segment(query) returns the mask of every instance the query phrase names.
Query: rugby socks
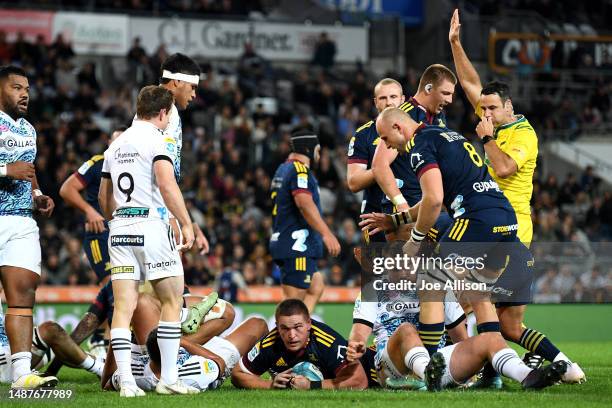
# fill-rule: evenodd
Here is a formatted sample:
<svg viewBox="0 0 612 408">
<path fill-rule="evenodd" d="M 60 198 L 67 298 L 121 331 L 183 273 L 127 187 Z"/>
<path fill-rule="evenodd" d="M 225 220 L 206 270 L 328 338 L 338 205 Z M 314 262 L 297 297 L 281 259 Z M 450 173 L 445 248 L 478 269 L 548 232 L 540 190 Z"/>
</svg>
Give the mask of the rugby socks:
<svg viewBox="0 0 612 408">
<path fill-rule="evenodd" d="M 160 351 L 161 359 L 161 373 L 160 380 L 169 385 L 177 383 L 178 378 L 178 369 L 176 363 L 180 344 L 181 328 L 181 322 L 169 322 L 159 321 L 159 324 L 157 334 L 157 340 Z"/>
<path fill-rule="evenodd" d="M 525 364 L 514 350 L 510 348 L 503 348 L 494 355 L 491 362 L 496 372 L 519 382 L 522 382 L 532 370 L 532 369 L 525 365 Z"/>
<path fill-rule="evenodd" d="M 111 341 L 111 345 L 115 359 L 121 383 L 136 384 L 131 369 L 131 333 L 129 329 L 125 328 L 116 328 L 110 330 Z"/>
<path fill-rule="evenodd" d="M 519 344 L 526 349 L 536 354 L 540 355 L 549 361 L 556 361 L 556 357 L 560 354 L 560 350 L 543 334 L 533 329 L 525 328 L 519 340 Z M 563 356 L 567 362 L 567 357 Z"/>
<path fill-rule="evenodd" d="M 439 347 L 440 341 L 444 333 L 445 327 L 443 322 L 431 324 L 426 324 L 419 322 L 418 329 L 418 333 L 421 340 L 425 348 L 428 352 L 430 356 L 437 351 Z"/>
<path fill-rule="evenodd" d="M 31 369 L 31 364 L 32 356 L 31 352 L 19 352 L 11 355 L 12 377 L 14 382 L 24 375 L 30 374 L 32 370 Z"/>
<path fill-rule="evenodd" d="M 488 332 L 500 332 L 500 326 L 499 322 L 486 322 L 477 325 L 477 332 L 480 334 Z M 490 379 L 497 376 L 498 371 L 496 371 L 490 362 L 487 362 L 483 368 L 482 373 L 482 377 L 485 378 Z"/>
<path fill-rule="evenodd" d="M 414 347 L 405 355 L 404 360 L 406 367 L 416 375 L 419 379 L 424 380 L 424 372 L 426 368 L 430 361 L 428 350 L 424 347 Z"/>
<path fill-rule="evenodd" d="M 101 328 L 97 329 L 96 329 L 92 335 L 91 340 L 90 338 L 90 343 L 100 343 L 104 342 L 104 337 L 105 329 L 99 329 Z"/>
<path fill-rule="evenodd" d="M 87 355 L 85 359 L 79 366 L 79 367 L 84 369 L 101 377 L 104 366 L 104 363 L 101 362 L 97 359 L 91 357 L 91 356 Z"/>
</svg>

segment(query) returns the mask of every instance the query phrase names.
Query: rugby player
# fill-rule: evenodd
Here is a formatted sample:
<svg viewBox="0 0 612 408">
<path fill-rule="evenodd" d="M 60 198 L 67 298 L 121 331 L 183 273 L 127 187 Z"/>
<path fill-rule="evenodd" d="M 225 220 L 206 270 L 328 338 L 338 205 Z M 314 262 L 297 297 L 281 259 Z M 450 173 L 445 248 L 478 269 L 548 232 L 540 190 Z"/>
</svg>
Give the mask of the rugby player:
<svg viewBox="0 0 612 408">
<path fill-rule="evenodd" d="M 99 196 L 100 204 L 106 219 L 111 219 L 109 237 L 111 264 L 111 277 L 115 303 L 111 328 L 111 344 L 120 374 L 121 397 L 144 396 L 144 392 L 136 384 L 130 368 L 131 333 L 129 327 L 138 297 L 138 282 L 143 278 L 150 281 L 157 296 L 161 302 L 161 311 L 158 329 L 160 334 L 158 339 L 163 363 L 161 379 L 155 390 L 161 394 L 180 394 L 197 393 L 196 389 L 182 383 L 178 377 L 176 362 L 181 332 L 180 314 L 184 284 L 183 271 L 179 253 L 190 249 L 194 240 L 193 227 L 174 174 L 177 149 L 176 140 L 163 134 L 169 122 L 174 99 L 171 92 L 161 86 L 147 86 L 140 91 L 137 101 L 137 121 L 105 151 Z M 169 221 L 169 213 L 173 214 L 180 223 L 182 235 L 181 245 L 177 247 Z"/>
<path fill-rule="evenodd" d="M 58 383 L 55 377 L 42 377 L 32 371 L 32 356 L 31 351 L 33 324 L 32 311 L 35 301 L 35 292 L 40 280 L 41 268 L 41 252 L 38 226 L 32 216 L 32 208 L 49 218 L 54 208 L 53 200 L 42 193 L 38 187 L 34 163 L 36 155 L 36 132 L 33 126 L 23 117 L 27 112 L 29 100 L 29 82 L 24 70 L 14 66 L 1 66 L 0 71 L 0 161 L 0 277 L 7 301 L 6 322 L 6 330 L 11 350 L 12 388 L 24 388 L 31 389 L 54 386 Z"/>
<path fill-rule="evenodd" d="M 310 167 L 319 160 L 320 145 L 317 135 L 310 131 L 298 131 L 291 135 L 291 152 L 286 162 L 280 165 L 276 171 L 271 184 L 271 197 L 273 201 L 273 230 L 269 246 L 272 257 L 281 270 L 281 285 L 284 299 L 293 298 L 302 300 L 312 312 L 324 289 L 323 276 L 317 270 L 317 260 L 323 256 L 323 243 L 331 256 L 337 256 L 340 252 L 340 244 L 323 219 L 320 204 L 318 182 Z"/>
<path fill-rule="evenodd" d="M 275 312 L 276 328 L 258 342 L 240 361 L 232 373 L 232 382 L 236 387 L 250 389 L 364 389 L 369 385 L 364 367 L 370 367 L 367 362 L 363 364 L 358 361 L 346 361 L 347 342 L 342 336 L 325 324 L 311 319 L 306 305 L 298 299 L 286 299 L 278 305 Z M 312 381 L 301 375 L 295 375 L 292 371 L 292 367 L 301 362 L 308 362 L 317 366 L 323 377 L 323 381 Z M 271 380 L 260 378 L 267 370 L 273 376 Z M 364 353 L 366 359 L 369 353 Z"/>
</svg>

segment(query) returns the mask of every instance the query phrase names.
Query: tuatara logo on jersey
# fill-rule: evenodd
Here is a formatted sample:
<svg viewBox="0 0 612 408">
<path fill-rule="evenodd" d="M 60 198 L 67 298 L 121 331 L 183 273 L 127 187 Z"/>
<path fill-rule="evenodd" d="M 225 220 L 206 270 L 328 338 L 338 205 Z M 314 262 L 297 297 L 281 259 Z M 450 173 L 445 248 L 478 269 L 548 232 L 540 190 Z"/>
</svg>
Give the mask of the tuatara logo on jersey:
<svg viewBox="0 0 612 408">
<path fill-rule="evenodd" d="M 36 142 L 33 137 L 22 137 L 16 138 L 12 136 L 8 136 L 5 138 L 0 140 L 0 147 L 10 151 L 19 148 L 36 147 Z"/>
<path fill-rule="evenodd" d="M 508 233 L 512 231 L 517 231 L 518 229 L 518 224 L 512 224 L 514 225 L 496 226 L 492 228 L 492 233 Z"/>
<path fill-rule="evenodd" d="M 145 262 L 144 264 L 149 270 L 168 267 L 173 266 L 177 264 L 177 261 L 174 259 L 170 260 L 157 262 Z"/>
<path fill-rule="evenodd" d="M 120 246 L 144 246 L 144 235 L 115 235 L 111 237 L 111 247 Z"/>
</svg>

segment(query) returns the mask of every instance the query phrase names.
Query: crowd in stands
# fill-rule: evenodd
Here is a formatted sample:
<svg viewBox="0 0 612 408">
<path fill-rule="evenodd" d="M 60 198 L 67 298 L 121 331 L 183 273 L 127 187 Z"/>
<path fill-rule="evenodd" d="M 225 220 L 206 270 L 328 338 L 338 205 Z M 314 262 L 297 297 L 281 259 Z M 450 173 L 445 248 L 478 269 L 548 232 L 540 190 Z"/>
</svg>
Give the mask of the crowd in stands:
<svg viewBox="0 0 612 408">
<path fill-rule="evenodd" d="M 287 71 L 271 64 L 248 47 L 235 66 L 202 64 L 205 75 L 197 90 L 197 97 L 181 116 L 183 125 L 182 171 L 181 187 L 194 221 L 201 225 L 211 244 L 211 252 L 203 257 L 193 251 L 183 256 L 187 283 L 199 285 L 211 284 L 220 273 L 239 274 L 247 284 L 277 285 L 281 274 L 270 258 L 267 247 L 272 225 L 270 191 L 271 175 L 290 153 L 289 134 L 294 129 L 308 127 L 316 128 L 323 146 L 320 163 L 315 171 L 321 187 L 322 206 L 326 220 L 340 240 L 342 251 L 339 257 L 321 259 L 320 266 L 331 286 L 359 285 L 359 268 L 353 257 L 353 248 L 361 243 L 361 234 L 356 224 L 362 196 L 350 193 L 346 185 L 346 146 L 356 128 L 376 116 L 371 90 L 378 79 L 358 66 L 344 72 L 332 66 L 310 65 L 296 71 Z M 82 218 L 75 209 L 65 206 L 58 194 L 61 183 L 87 159 L 104 151 L 112 128 L 130 123 L 134 115 L 134 98 L 140 86 L 157 82 L 160 63 L 168 55 L 162 44 L 154 55 L 147 55 L 135 41 L 125 60 L 126 73 L 117 72 L 111 81 L 102 82 L 99 69 L 92 63 L 75 58 L 70 45 L 59 36 L 52 44 L 28 43 L 22 38 L 9 45 L 0 32 L 0 63 L 20 63 L 30 75 L 31 95 L 29 118 L 38 131 L 37 175 L 41 189 L 55 200 L 56 210 L 51 220 L 38 219 L 43 253 L 43 280 L 49 284 L 96 284 L 95 276 L 89 268 L 81 247 Z M 603 241 L 612 239 L 612 193 L 603 191 L 602 184 L 591 169 L 560 182 L 552 176 L 539 175 L 535 183 L 533 200 L 536 239 L 562 242 L 574 240 Z M 458 86 L 456 101 L 448 109 L 448 123 L 473 139 L 476 120 Z M 415 94 L 420 72 L 410 69 L 401 79 L 406 96 Z M 595 98 L 609 108 L 610 91 Z M 610 272 L 606 269 L 600 272 L 610 282 Z"/>
</svg>

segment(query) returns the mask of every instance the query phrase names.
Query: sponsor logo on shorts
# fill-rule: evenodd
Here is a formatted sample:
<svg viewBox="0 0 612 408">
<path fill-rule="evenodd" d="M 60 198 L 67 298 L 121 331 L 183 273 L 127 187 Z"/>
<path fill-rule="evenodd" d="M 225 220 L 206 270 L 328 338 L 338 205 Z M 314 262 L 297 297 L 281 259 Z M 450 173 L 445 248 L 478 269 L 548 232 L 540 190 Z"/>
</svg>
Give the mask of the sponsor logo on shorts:
<svg viewBox="0 0 612 408">
<path fill-rule="evenodd" d="M 164 268 L 172 266 L 177 265 L 178 262 L 175 260 L 170 260 L 166 261 L 154 262 L 149 262 L 145 263 L 145 265 L 149 270 L 161 268 Z"/>
<path fill-rule="evenodd" d="M 117 209 L 114 213 L 114 217 L 127 218 L 144 218 L 148 217 L 149 213 L 149 208 L 139 207 L 129 207 L 127 208 L 121 208 Z"/>
<path fill-rule="evenodd" d="M 134 273 L 134 267 L 132 266 L 114 266 L 116 267 L 112 267 L 110 272 L 111 274 L 130 273 Z"/>
<path fill-rule="evenodd" d="M 144 246 L 144 235 L 115 235 L 111 237 L 111 246 L 115 247 L 116 246 Z"/>
<path fill-rule="evenodd" d="M 473 190 L 480 193 L 482 192 L 486 192 L 490 190 L 494 190 L 498 192 L 501 192 L 499 185 L 494 181 L 493 180 L 489 181 L 477 182 L 473 183 Z"/>
<path fill-rule="evenodd" d="M 512 224 L 514 225 L 497 226 L 493 227 L 492 230 L 493 233 L 507 233 L 513 231 L 517 231 L 518 229 L 518 224 Z"/>
</svg>

